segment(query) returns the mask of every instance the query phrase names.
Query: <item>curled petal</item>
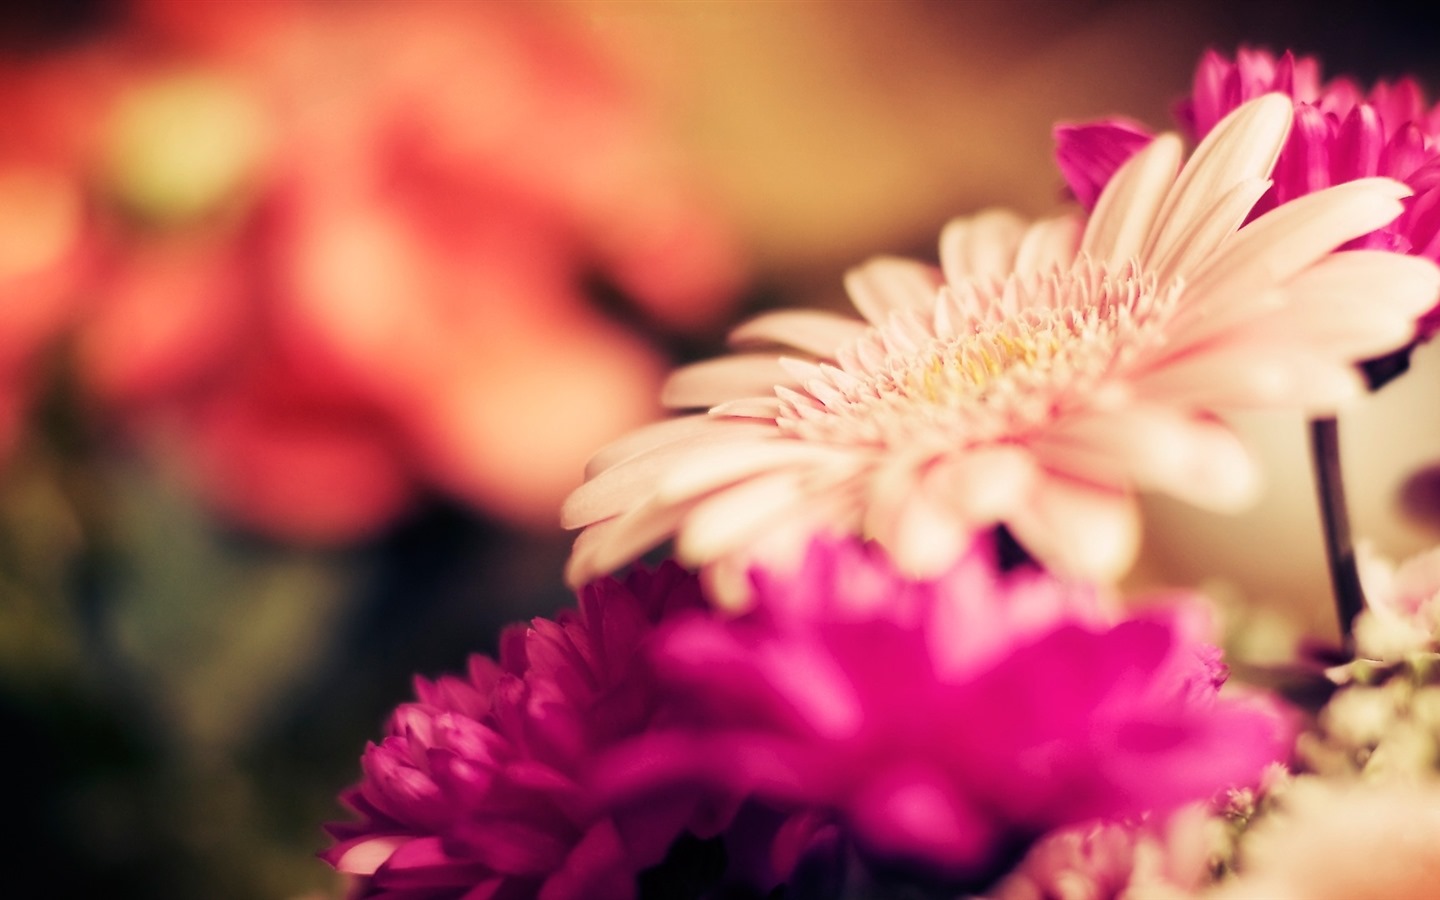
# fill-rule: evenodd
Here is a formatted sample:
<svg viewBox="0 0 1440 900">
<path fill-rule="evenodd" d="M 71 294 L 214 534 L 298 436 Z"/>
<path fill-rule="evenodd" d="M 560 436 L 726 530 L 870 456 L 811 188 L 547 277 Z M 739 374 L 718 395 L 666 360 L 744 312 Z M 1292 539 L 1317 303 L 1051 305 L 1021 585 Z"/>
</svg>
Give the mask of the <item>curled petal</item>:
<svg viewBox="0 0 1440 900">
<path fill-rule="evenodd" d="M 743 397 L 772 394 L 776 385 L 791 386 L 795 385 L 775 354 L 748 354 L 704 361 L 681 368 L 672 374 L 663 387 L 661 398 L 663 404 L 672 408 L 705 408 L 727 401 Z"/>
<path fill-rule="evenodd" d="M 775 343 L 801 350 L 817 357 L 832 357 L 838 347 L 856 339 L 865 331 L 865 324 L 852 318 L 818 311 L 802 310 L 783 310 L 763 314 L 739 326 L 730 333 L 729 341 L 736 346 L 758 343 Z"/>
</svg>

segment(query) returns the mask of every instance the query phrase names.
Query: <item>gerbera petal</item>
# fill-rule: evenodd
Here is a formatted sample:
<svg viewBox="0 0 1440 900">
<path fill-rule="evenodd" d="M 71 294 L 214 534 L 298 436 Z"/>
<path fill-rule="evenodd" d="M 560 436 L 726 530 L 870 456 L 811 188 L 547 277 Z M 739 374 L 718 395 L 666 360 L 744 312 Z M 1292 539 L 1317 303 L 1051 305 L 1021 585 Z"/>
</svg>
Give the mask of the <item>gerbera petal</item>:
<svg viewBox="0 0 1440 900">
<path fill-rule="evenodd" d="M 864 524 L 865 532 L 886 547 L 902 570 L 917 576 L 933 575 L 952 564 L 968 545 L 974 529 L 959 513 L 955 507 L 934 495 L 932 481 L 934 461 L 923 456 L 903 456 L 888 461 L 870 476 Z"/>
<path fill-rule="evenodd" d="M 964 518 L 976 526 L 985 526 L 1003 519 L 1024 500 L 1034 482 L 1037 472 L 1034 456 L 1029 450 L 1014 446 L 1003 445 L 992 447 L 979 447 L 961 456 L 937 460 L 929 482 L 938 495 Z"/>
<path fill-rule="evenodd" d="M 706 452 L 713 447 L 724 447 L 719 456 L 729 456 L 735 447 L 744 448 L 773 437 L 774 429 L 762 423 L 712 421 L 706 421 L 707 428 L 691 431 L 664 444 L 635 454 L 601 471 L 574 491 L 562 505 L 561 518 L 563 526 L 569 528 L 580 527 L 619 514 L 637 498 L 649 495 L 658 479 L 695 456 L 710 459 Z"/>
<path fill-rule="evenodd" d="M 1245 298 L 1247 302 L 1214 304 L 1208 316 L 1197 317 L 1183 329 L 1177 330 L 1174 336 L 1164 347 L 1156 349 L 1143 366 L 1137 366 L 1136 374 L 1169 365 L 1174 361 L 1205 352 L 1206 347 L 1245 328 L 1248 323 L 1268 315 L 1285 311 L 1293 304 L 1294 298 L 1289 291 L 1275 286 L 1267 289 L 1257 290 Z"/>
<path fill-rule="evenodd" d="M 686 517 L 677 535 L 676 556 L 683 561 L 694 565 L 728 553 L 754 541 L 769 521 L 782 518 L 805 504 L 811 493 L 802 472 L 786 470 L 755 477 L 731 486 L 696 504 Z"/>
<path fill-rule="evenodd" d="M 633 506 L 622 515 L 589 525 L 576 539 L 566 566 L 565 578 L 567 585 L 578 587 L 633 560 L 661 543 L 673 534 L 688 510 L 688 506 L 645 502 Z"/>
<path fill-rule="evenodd" d="M 835 447 L 779 438 L 773 438 L 697 450 L 673 461 L 663 473 L 652 479 L 656 496 L 674 503 L 697 495 L 766 472 L 791 466 L 806 466 L 815 471 L 852 469 L 856 463 L 854 450 L 847 447 Z"/>
<path fill-rule="evenodd" d="M 762 314 L 735 328 L 729 335 L 729 343 L 738 346 L 760 343 L 773 343 L 795 348 L 819 357 L 832 357 L 838 347 L 859 337 L 866 329 L 865 323 L 853 318 L 820 311 L 804 310 L 782 310 Z"/>
<path fill-rule="evenodd" d="M 710 409 L 708 415 L 712 417 L 730 417 L 764 419 L 776 419 L 782 407 L 782 401 L 777 397 L 749 397 L 718 404 Z"/>
<path fill-rule="evenodd" d="M 1024 221 L 1008 210 L 991 209 L 972 217 L 952 220 L 942 230 L 939 242 L 939 255 L 946 282 L 957 284 L 972 279 L 984 282 L 1008 275 L 1013 269 L 1016 251 L 1026 230 Z"/>
<path fill-rule="evenodd" d="M 924 458 L 911 454 L 892 454 L 878 461 L 867 481 L 866 488 L 867 493 L 863 522 L 864 533 L 870 537 L 884 538 L 893 532 L 907 497 L 918 489 L 921 469 L 925 462 Z"/>
<path fill-rule="evenodd" d="M 1397 130 L 1385 148 L 1380 167 L 1381 172 L 1393 177 L 1409 182 L 1410 177 L 1433 158 L 1426 150 L 1426 137 L 1413 122 L 1408 122 Z"/>
<path fill-rule="evenodd" d="M 717 607 L 736 614 L 753 606 L 754 592 L 751 576 L 754 566 L 758 563 L 786 566 L 804 557 L 806 548 L 817 534 L 853 534 L 862 532 L 861 515 L 865 507 L 862 475 L 856 474 L 847 478 L 833 477 L 811 485 L 804 504 L 791 508 L 784 518 L 770 521 L 765 527 L 763 540 L 742 551 L 708 561 L 701 572 L 702 581 L 712 602 Z"/>
<path fill-rule="evenodd" d="M 1157 244 L 1152 253 L 1149 268 L 1159 283 L 1166 284 L 1182 277 L 1214 253 L 1223 241 L 1231 236 L 1245 220 L 1256 203 L 1270 187 L 1270 182 L 1262 179 L 1246 179 L 1233 186 L 1229 191 L 1215 199 L 1212 206 L 1192 221 L 1187 228 L 1173 232 L 1167 241 Z"/>
<path fill-rule="evenodd" d="M 845 286 L 854 306 L 872 325 L 881 326 L 887 322 L 892 312 L 905 312 L 928 313 L 932 307 L 938 290 L 943 282 L 943 274 L 935 267 L 908 260 L 891 257 L 879 257 L 846 272 Z"/>
<path fill-rule="evenodd" d="M 1177 360 L 1135 379 L 1135 392 L 1142 398 L 1196 408 L 1225 409 L 1288 407 L 1314 413 L 1329 412 L 1364 393 L 1364 384 L 1355 365 L 1299 347 L 1278 346 L 1259 338 L 1252 344 L 1240 339 Z"/>
<path fill-rule="evenodd" d="M 1259 473 L 1244 446 L 1231 430 L 1220 422 L 1191 416 L 1173 408 L 1148 405 L 1102 416 L 1080 417 L 1052 431 L 1035 450 L 1044 464 L 1078 477 L 1104 482 L 1128 476 L 1142 487 L 1161 490 L 1202 507 L 1227 512 L 1243 510 L 1255 500 L 1260 484 Z"/>
<path fill-rule="evenodd" d="M 1406 345 L 1415 335 L 1415 319 L 1440 299 L 1440 272 L 1423 260 L 1384 251 L 1357 250 L 1333 254 L 1291 281 L 1285 291 L 1294 297 L 1293 305 L 1243 324 L 1247 339 L 1296 344 L 1324 350 L 1336 356 L 1359 359 L 1375 357 Z M 1376 297 L 1375 284 L 1386 284 L 1386 290 Z"/>
<path fill-rule="evenodd" d="M 586 464 L 585 475 L 590 478 L 615 465 L 638 454 L 674 441 L 710 432 L 715 424 L 706 414 L 695 414 L 655 422 L 641 427 L 607 444 L 597 451 Z"/>
<path fill-rule="evenodd" d="M 1016 512 L 1007 523 L 1019 541 L 1041 559 L 1052 560 L 1066 572 L 1100 581 L 1111 581 L 1128 568 L 1138 550 L 1139 534 L 1138 514 L 1133 496 L 1123 491 L 1083 483 L 1059 474 L 1049 474 L 1037 480 L 1026 506 Z"/>
<path fill-rule="evenodd" d="M 1080 247 L 1082 253 L 1111 265 L 1119 265 L 1140 254 L 1153 228 L 1167 189 L 1173 184 L 1182 158 L 1182 144 L 1177 136 L 1168 134 L 1159 136 L 1122 166 L 1100 197 L 1084 232 Z"/>
<path fill-rule="evenodd" d="M 1257 290 L 1285 282 L 1346 241 L 1387 224 L 1404 209 L 1400 201 L 1411 193 L 1404 184 L 1390 179 L 1377 178 L 1351 182 L 1301 197 L 1282 205 L 1241 229 L 1225 247 L 1195 272 L 1185 293 L 1185 308 L 1176 320 L 1178 330 L 1231 304 L 1242 304 Z"/>
<path fill-rule="evenodd" d="M 1367 104 L 1360 104 L 1351 109 L 1335 136 L 1330 162 L 1333 180 L 1338 182 L 1381 175 L 1380 162 L 1385 145 L 1383 124 L 1377 111 Z"/>
<path fill-rule="evenodd" d="M 772 395 L 775 385 L 793 386 L 797 384 L 783 367 L 776 354 L 744 354 L 703 361 L 680 368 L 669 377 L 662 390 L 661 400 L 665 406 L 673 408 L 707 408 L 719 403 L 743 397 Z"/>
<path fill-rule="evenodd" d="M 1077 215 L 1069 215 L 1038 221 L 1027 229 L 1015 254 L 1015 270 L 1019 273 L 1047 272 L 1057 266 L 1068 264 L 1076 258 L 1084 228 L 1084 219 Z"/>
<path fill-rule="evenodd" d="M 1244 104 L 1223 120 L 1200 144 L 1170 190 L 1156 218 L 1156 227 L 1149 236 L 1140 255 L 1141 262 L 1150 263 L 1157 251 L 1174 246 L 1179 236 L 1207 209 L 1213 206 L 1215 197 L 1228 194 L 1236 183 L 1268 179 L 1288 136 L 1293 116 L 1293 103 L 1280 94 L 1269 94 Z"/>
<path fill-rule="evenodd" d="M 1355 250 L 1334 253 L 1291 281 L 1286 287 L 1306 309 L 1334 306 L 1361 306 L 1375 315 L 1391 315 L 1412 319 L 1432 307 L 1440 290 L 1440 270 L 1428 260 L 1375 250 Z M 1375 285 L 1384 285 L 1384 291 L 1374 291 Z"/>
<path fill-rule="evenodd" d="M 855 735 L 865 725 L 865 711 L 852 683 L 834 659 L 819 646 L 806 644 L 778 646 L 772 644 L 759 648 L 747 645 L 743 647 L 760 675 L 806 727 L 823 740 L 844 740 Z"/>
<path fill-rule="evenodd" d="M 900 570 L 916 577 L 932 577 L 948 569 L 968 548 L 978 528 L 957 514 L 953 508 L 928 492 L 920 489 L 907 496 L 889 533 L 877 537 L 891 554 Z"/>
<path fill-rule="evenodd" d="M 1333 183 L 1330 177 L 1331 127 L 1330 117 L 1320 109 L 1310 105 L 1303 104 L 1295 108 L 1293 127 L 1286 146 L 1272 176 L 1276 186 L 1276 202 L 1286 202 L 1296 197 L 1321 189 Z"/>
</svg>

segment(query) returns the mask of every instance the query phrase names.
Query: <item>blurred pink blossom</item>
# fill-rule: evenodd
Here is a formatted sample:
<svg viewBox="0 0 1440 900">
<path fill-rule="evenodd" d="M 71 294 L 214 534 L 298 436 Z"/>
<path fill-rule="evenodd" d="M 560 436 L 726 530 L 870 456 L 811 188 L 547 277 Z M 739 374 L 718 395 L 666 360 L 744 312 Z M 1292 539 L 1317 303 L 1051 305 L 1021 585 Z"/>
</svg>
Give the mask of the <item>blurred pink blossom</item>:
<svg viewBox="0 0 1440 900">
<path fill-rule="evenodd" d="M 1198 607 L 1170 604 L 1124 620 L 1110 615 L 1094 592 L 1032 569 L 1001 573 L 983 541 L 934 581 L 905 579 L 876 545 L 824 540 L 814 542 L 797 571 L 755 573 L 757 608 L 741 618 L 681 617 L 652 645 L 663 682 L 679 701 L 672 725 L 653 729 L 614 749 L 602 767 L 611 790 L 624 796 L 699 786 L 724 794 L 750 795 L 778 807 L 832 814 L 870 859 L 978 886 L 1001 872 L 1029 844 L 1053 829 L 1098 818 L 1165 812 L 1229 786 L 1256 781 L 1267 764 L 1287 756 L 1292 724 L 1269 701 L 1217 696 L 1221 671 L 1205 638 L 1206 618 Z"/>
</svg>

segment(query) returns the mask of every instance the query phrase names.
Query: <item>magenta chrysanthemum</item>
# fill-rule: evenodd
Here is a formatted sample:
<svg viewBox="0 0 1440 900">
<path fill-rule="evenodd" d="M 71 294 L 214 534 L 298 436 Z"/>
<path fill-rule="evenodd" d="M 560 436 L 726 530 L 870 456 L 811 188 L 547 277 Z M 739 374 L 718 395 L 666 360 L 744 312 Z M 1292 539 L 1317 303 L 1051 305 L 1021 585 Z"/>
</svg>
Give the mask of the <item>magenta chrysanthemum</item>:
<svg viewBox="0 0 1440 900">
<path fill-rule="evenodd" d="M 647 728 L 656 712 L 657 689 L 640 658 L 656 621 L 678 609 L 702 607 L 696 579 L 670 563 L 653 573 L 636 572 L 623 583 L 608 579 L 586 587 L 579 611 L 509 629 L 503 637 L 500 661 L 473 656 L 466 676 L 416 680 L 417 701 L 397 708 L 382 743 L 369 745 L 362 758 L 363 780 L 343 798 L 364 820 L 329 827 L 338 842 L 322 856 L 341 871 L 365 877 L 358 897 L 401 900 L 561 898 L 628 897 L 635 891 L 635 872 L 659 862 L 673 839 L 688 826 L 702 832 L 715 824 L 706 810 L 673 795 L 660 804 L 619 811 L 600 803 L 587 778 L 596 753 Z"/>
<path fill-rule="evenodd" d="M 1363 179 L 1288 203 L 1242 229 L 1289 134 L 1293 108 L 1286 98 L 1271 94 L 1242 106 L 1211 131 L 1182 170 L 1181 142 L 1172 134 L 1150 142 L 1111 178 L 1088 223 L 1075 216 L 1027 224 L 999 210 L 949 224 L 940 238 L 940 267 L 882 257 L 851 273 L 846 284 L 863 320 L 814 311 L 782 311 L 761 316 L 733 332 L 737 344 L 779 344 L 790 350 L 744 354 L 694 365 L 673 375 L 664 398 L 673 407 L 710 410 L 645 428 L 600 452 L 563 511 L 567 527 L 582 527 L 567 573 L 575 584 L 617 567 L 673 534 L 681 562 L 734 572 L 756 560 L 793 558 L 817 526 L 875 538 L 915 575 L 948 567 L 975 532 L 1002 523 L 1047 566 L 1097 578 L 1115 577 L 1133 560 L 1139 530 L 1133 490 L 1155 489 L 1210 508 L 1231 511 L 1253 500 L 1258 482 L 1249 457 L 1214 409 L 1279 406 L 1326 412 L 1362 390 L 1353 363 L 1403 346 L 1440 291 L 1440 273 L 1426 260 L 1373 251 L 1330 251 L 1393 220 L 1409 190 L 1391 179 Z"/>
<path fill-rule="evenodd" d="M 1233 61 L 1212 50 L 1206 53 L 1196 70 L 1192 92 L 1177 108 L 1177 118 L 1194 139 L 1207 135 L 1232 111 L 1248 101 L 1272 91 L 1288 95 L 1295 103 L 1294 127 L 1276 165 L 1271 189 L 1254 205 L 1252 217 L 1317 190 L 1371 176 L 1387 176 L 1404 182 L 1413 191 L 1400 217 L 1352 240 L 1351 246 L 1397 251 L 1440 261 L 1440 106 L 1428 106 L 1421 88 L 1413 79 L 1377 83 L 1368 93 L 1348 77 L 1322 81 L 1318 60 L 1240 47 Z M 1057 157 L 1075 196 L 1088 208 L 1122 163 L 1147 143 L 1151 135 L 1125 119 L 1056 127 Z M 1431 334 L 1440 321 L 1433 313 L 1420 323 L 1422 337 Z"/>
<path fill-rule="evenodd" d="M 1175 606 L 1116 621 L 1092 590 L 1063 583 L 1035 568 L 1001 573 L 983 541 L 938 580 L 915 581 L 902 576 L 879 548 L 853 540 L 813 543 L 797 572 L 756 574 L 757 606 L 743 617 L 684 616 L 674 621 L 652 645 L 666 686 L 684 699 L 683 714 L 638 738 L 602 768 L 608 788 L 628 794 L 690 787 L 759 797 L 765 804 L 832 816 L 870 859 L 974 884 L 995 876 L 1033 840 L 1059 826 L 1149 810 L 1164 811 L 1231 785 L 1256 781 L 1264 766 L 1288 754 L 1290 725 L 1273 705 L 1217 695 L 1223 675 L 1202 635 L 1198 608 Z"/>
</svg>

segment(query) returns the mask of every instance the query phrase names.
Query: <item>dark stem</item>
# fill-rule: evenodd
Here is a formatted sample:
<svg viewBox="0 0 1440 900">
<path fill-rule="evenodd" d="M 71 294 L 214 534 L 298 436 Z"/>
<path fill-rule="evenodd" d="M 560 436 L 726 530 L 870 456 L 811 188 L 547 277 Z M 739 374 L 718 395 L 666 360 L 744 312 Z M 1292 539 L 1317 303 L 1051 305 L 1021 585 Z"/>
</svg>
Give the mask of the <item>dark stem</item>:
<svg viewBox="0 0 1440 900">
<path fill-rule="evenodd" d="M 1327 557 L 1340 630 L 1347 649 L 1351 647 L 1355 620 L 1365 605 L 1351 536 L 1341 472 L 1338 421 L 1333 416 L 1314 420 L 1310 424 L 1310 444 Z"/>
</svg>

